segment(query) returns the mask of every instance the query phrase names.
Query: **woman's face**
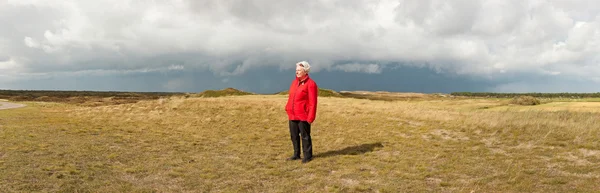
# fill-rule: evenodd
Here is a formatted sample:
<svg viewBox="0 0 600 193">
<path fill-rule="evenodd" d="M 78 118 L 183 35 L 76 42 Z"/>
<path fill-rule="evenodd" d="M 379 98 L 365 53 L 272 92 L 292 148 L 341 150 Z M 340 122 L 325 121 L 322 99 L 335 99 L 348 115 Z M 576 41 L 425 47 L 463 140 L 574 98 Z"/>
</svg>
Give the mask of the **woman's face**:
<svg viewBox="0 0 600 193">
<path fill-rule="evenodd" d="M 304 77 L 307 73 L 305 72 L 303 67 L 299 65 L 298 67 L 297 65 L 296 72 L 296 77 L 300 78 Z"/>
</svg>

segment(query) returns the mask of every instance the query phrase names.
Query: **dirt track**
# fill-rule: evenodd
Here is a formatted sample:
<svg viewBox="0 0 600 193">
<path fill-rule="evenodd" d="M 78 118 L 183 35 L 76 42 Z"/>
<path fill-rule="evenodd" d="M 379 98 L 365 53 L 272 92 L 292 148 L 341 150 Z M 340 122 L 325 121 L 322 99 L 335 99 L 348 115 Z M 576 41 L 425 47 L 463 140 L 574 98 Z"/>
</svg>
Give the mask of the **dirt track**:
<svg viewBox="0 0 600 193">
<path fill-rule="evenodd" d="M 21 104 L 12 103 L 0 101 L 0 110 L 9 109 L 25 107 L 25 105 Z"/>
</svg>

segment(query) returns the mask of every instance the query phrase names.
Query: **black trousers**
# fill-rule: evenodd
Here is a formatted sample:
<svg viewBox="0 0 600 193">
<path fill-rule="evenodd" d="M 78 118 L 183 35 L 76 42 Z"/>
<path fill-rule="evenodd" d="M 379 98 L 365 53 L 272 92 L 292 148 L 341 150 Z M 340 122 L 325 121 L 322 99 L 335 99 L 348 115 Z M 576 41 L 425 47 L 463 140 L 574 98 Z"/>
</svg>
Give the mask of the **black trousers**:
<svg viewBox="0 0 600 193">
<path fill-rule="evenodd" d="M 290 134 L 294 150 L 294 156 L 300 157 L 300 137 L 302 140 L 302 148 L 304 156 L 304 159 L 311 159 L 313 154 L 312 149 L 312 142 L 310 134 L 310 130 L 311 126 L 308 122 L 304 121 L 289 120 L 289 124 Z"/>
</svg>

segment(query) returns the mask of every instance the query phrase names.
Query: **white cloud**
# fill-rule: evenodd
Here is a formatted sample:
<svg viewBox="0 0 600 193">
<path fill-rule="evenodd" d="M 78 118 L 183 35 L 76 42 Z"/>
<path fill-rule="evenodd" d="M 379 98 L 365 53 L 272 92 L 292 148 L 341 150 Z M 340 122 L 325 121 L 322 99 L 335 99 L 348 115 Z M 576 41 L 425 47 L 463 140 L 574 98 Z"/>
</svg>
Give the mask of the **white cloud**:
<svg viewBox="0 0 600 193">
<path fill-rule="evenodd" d="M 30 37 L 25 37 L 24 42 L 26 43 L 24 44 L 31 48 L 38 48 L 40 47 L 39 43 L 38 43 Z"/>
<path fill-rule="evenodd" d="M 10 59 L 3 61 L 0 58 L 0 72 L 2 72 L 1 74 L 13 73 L 14 72 L 18 71 L 20 67 L 15 61 L 16 60 Z"/>
<path fill-rule="evenodd" d="M 353 63 L 349 64 L 336 65 L 334 68 L 334 69 L 346 72 L 361 72 L 371 74 L 377 74 L 381 73 L 381 69 L 380 65 L 376 64 L 363 64 Z"/>
<path fill-rule="evenodd" d="M 177 65 L 173 64 L 169 66 L 168 69 L 169 70 L 174 71 L 179 70 L 183 70 L 184 68 L 184 66 L 182 65 Z"/>
<path fill-rule="evenodd" d="M 95 1 L 58 1 L 5 1 L 0 8 L 0 25 L 17 27 L 2 30 L 0 34 L 6 46 L 0 46 L 0 51 L 12 58 L 12 66 L 20 66 L 19 71 L 23 73 L 48 72 L 109 71 L 156 69 L 180 70 L 184 68 L 205 68 L 224 76 L 240 75 L 251 68 L 269 66 L 291 69 L 296 61 L 309 60 L 317 72 L 321 69 L 343 70 L 349 72 L 380 73 L 384 67 L 373 63 L 398 62 L 427 67 L 443 72 L 481 76 L 516 73 L 551 74 L 562 76 L 594 77 L 600 70 L 600 1 L 590 0 L 565 1 L 557 0 L 540 1 L 536 0 L 466 0 L 446 1 L 424 0 L 335 0 L 331 1 L 313 0 L 302 1 L 288 0 L 215 0 L 129 1 L 117 0 Z M 339 61 L 351 61 L 349 65 L 335 66 Z M 28 22 L 10 20 L 17 15 Z"/>
</svg>

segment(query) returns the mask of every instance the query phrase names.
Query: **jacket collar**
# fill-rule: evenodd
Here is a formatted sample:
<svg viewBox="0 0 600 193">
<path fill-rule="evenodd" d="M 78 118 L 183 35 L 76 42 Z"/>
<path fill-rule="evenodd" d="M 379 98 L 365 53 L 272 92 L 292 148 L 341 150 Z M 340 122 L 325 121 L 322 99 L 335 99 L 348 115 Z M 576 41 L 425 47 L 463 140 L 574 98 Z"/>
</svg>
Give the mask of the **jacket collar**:
<svg viewBox="0 0 600 193">
<path fill-rule="evenodd" d="M 301 79 L 297 77 L 295 78 L 297 79 L 299 84 L 304 83 L 309 79 L 309 75 L 308 74 Z"/>
</svg>

